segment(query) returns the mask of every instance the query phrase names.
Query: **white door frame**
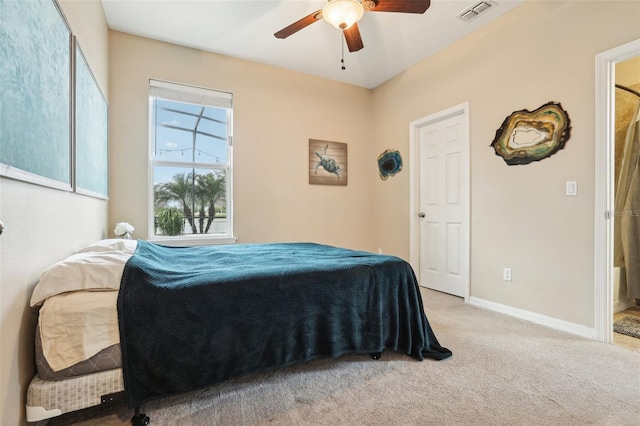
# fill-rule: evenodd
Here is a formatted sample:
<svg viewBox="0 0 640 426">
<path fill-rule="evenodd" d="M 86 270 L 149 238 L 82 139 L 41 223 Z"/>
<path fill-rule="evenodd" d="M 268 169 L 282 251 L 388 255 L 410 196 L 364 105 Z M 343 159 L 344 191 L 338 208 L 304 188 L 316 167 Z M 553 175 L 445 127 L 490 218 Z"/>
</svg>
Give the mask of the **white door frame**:
<svg viewBox="0 0 640 426">
<path fill-rule="evenodd" d="M 640 38 L 631 42 L 596 55 L 596 86 L 595 125 L 595 241 L 594 275 L 595 295 L 595 338 L 599 341 L 609 343 L 613 341 L 613 237 L 614 184 L 614 180 L 615 106 L 614 102 L 615 64 L 640 55 Z"/>
<path fill-rule="evenodd" d="M 420 271 L 420 253 L 419 220 L 420 175 L 419 170 L 419 138 L 418 133 L 420 128 L 461 114 L 465 116 L 463 120 L 465 124 L 463 138 L 467 153 L 462 164 L 463 168 L 466 172 L 466 179 L 468 191 L 467 208 L 462 221 L 466 227 L 467 231 L 462 237 L 467 248 L 466 257 L 466 271 L 463 277 L 465 281 L 464 301 L 468 303 L 470 292 L 470 196 L 471 191 L 470 182 L 470 162 L 469 125 L 469 102 L 465 102 L 422 118 L 409 122 L 410 146 L 409 162 L 410 176 L 410 199 L 409 214 L 410 234 L 409 238 L 410 246 L 410 263 L 415 272 Z"/>
</svg>

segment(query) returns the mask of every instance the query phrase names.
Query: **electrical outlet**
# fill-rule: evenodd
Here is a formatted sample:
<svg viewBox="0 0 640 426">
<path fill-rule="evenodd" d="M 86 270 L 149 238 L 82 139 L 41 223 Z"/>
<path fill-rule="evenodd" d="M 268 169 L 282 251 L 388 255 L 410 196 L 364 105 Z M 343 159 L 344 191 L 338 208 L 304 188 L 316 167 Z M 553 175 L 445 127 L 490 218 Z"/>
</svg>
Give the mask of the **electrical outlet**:
<svg viewBox="0 0 640 426">
<path fill-rule="evenodd" d="M 503 271 L 503 280 L 508 281 L 512 281 L 512 273 L 511 268 L 504 268 Z"/>
<path fill-rule="evenodd" d="M 382 248 L 378 248 L 378 254 L 383 254 L 383 252 Z"/>
</svg>

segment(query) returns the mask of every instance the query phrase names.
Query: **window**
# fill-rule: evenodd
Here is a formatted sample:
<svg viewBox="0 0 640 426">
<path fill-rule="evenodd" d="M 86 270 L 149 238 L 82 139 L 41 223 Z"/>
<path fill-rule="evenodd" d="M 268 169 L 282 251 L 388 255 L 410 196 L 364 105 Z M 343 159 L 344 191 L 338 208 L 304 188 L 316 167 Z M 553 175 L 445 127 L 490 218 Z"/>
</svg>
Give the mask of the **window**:
<svg viewBox="0 0 640 426">
<path fill-rule="evenodd" d="M 233 242 L 232 187 L 232 94 L 203 88 L 151 80 L 149 96 L 149 155 L 151 180 L 150 191 L 150 239 L 161 240 L 187 239 L 214 240 L 218 242 Z"/>
</svg>

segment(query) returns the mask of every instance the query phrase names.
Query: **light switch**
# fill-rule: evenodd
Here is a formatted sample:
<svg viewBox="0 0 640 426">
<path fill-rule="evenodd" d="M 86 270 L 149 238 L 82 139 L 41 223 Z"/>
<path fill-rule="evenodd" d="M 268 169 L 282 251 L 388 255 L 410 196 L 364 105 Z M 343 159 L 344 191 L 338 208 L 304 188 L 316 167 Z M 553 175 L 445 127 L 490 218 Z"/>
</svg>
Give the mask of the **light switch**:
<svg viewBox="0 0 640 426">
<path fill-rule="evenodd" d="M 577 196 L 577 181 L 566 181 L 566 196 Z"/>
</svg>

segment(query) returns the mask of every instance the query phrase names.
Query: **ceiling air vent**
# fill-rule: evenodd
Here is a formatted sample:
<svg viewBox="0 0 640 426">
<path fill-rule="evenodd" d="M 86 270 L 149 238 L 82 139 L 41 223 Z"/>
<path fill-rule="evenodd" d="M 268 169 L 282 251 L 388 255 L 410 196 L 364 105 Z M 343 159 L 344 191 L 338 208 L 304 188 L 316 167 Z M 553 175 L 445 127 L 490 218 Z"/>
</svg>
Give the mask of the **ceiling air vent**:
<svg viewBox="0 0 640 426">
<path fill-rule="evenodd" d="M 466 9 L 458 15 L 458 18 L 466 22 L 470 21 L 476 17 L 480 14 L 491 8 L 493 4 L 489 1 L 481 1 L 476 3 L 472 6 Z"/>
</svg>

